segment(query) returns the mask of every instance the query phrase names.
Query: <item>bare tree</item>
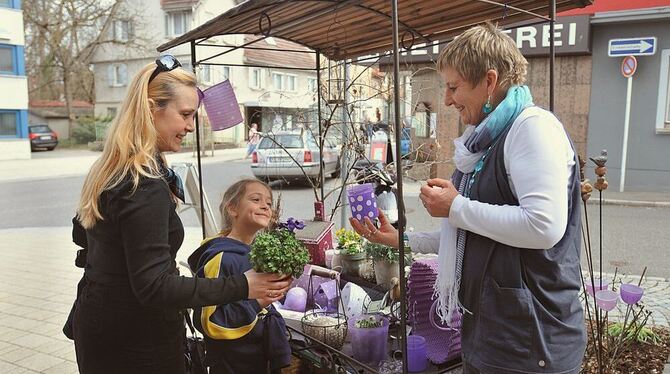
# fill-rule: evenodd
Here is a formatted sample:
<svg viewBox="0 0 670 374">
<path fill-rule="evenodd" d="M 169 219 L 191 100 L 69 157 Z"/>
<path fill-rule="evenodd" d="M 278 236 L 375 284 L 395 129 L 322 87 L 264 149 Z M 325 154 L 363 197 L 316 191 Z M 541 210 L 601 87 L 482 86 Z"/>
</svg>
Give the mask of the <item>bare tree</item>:
<svg viewBox="0 0 670 374">
<path fill-rule="evenodd" d="M 72 131 L 74 123 L 72 104 L 75 99 L 94 101 L 94 82 L 91 61 L 97 49 L 105 44 L 121 44 L 136 50 L 144 50 L 149 43 L 133 34 L 133 25 L 138 25 L 141 21 L 138 11 L 134 13 L 125 6 L 123 0 L 100 1 L 96 0 L 24 0 L 23 5 L 26 34 L 26 61 L 29 79 L 29 95 L 34 98 L 57 100 L 65 100 L 69 124 L 69 130 Z"/>
</svg>

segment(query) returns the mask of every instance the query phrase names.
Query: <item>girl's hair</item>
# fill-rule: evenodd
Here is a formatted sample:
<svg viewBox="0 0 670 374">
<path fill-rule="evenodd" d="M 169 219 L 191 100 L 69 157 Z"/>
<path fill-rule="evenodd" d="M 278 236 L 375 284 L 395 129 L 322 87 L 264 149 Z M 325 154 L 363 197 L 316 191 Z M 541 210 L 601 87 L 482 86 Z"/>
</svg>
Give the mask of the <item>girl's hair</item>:
<svg viewBox="0 0 670 374">
<path fill-rule="evenodd" d="M 256 179 L 246 178 L 236 182 L 232 185 L 224 192 L 222 200 L 219 206 L 219 209 L 221 216 L 222 227 L 220 233 L 221 235 L 225 236 L 229 235 L 232 230 L 233 223 L 233 219 L 228 211 L 228 207 L 237 207 L 239 203 L 244 197 L 248 185 L 256 183 L 262 185 L 270 192 L 270 196 L 272 197 L 272 189 L 268 184 Z"/>
<path fill-rule="evenodd" d="M 103 219 L 99 205 L 99 198 L 103 191 L 110 189 L 117 185 L 129 174 L 133 181 L 133 192 L 137 188 L 141 176 L 152 178 L 160 178 L 159 161 L 160 153 L 157 147 L 158 135 L 152 112 L 163 109 L 175 98 L 177 86 L 196 87 L 196 79 L 193 73 L 180 69 L 159 73 L 149 84 L 149 79 L 156 66 L 155 62 L 145 66 L 133 79 L 118 114 L 109 130 L 101 157 L 94 163 L 85 180 L 77 210 L 78 218 L 83 227 L 88 229 L 93 227 L 97 221 Z"/>
</svg>

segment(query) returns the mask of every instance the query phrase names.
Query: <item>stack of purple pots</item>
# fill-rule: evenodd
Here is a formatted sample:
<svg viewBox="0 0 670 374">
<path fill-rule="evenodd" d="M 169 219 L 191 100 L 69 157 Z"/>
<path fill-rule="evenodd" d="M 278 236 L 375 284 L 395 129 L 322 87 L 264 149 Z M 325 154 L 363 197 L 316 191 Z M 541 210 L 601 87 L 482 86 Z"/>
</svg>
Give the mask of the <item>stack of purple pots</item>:
<svg viewBox="0 0 670 374">
<path fill-rule="evenodd" d="M 460 333 L 461 317 L 460 313 L 455 313 L 452 317 L 452 326 L 457 327 L 453 329 L 443 326 L 435 326 L 430 320 L 430 313 L 433 302 L 434 283 L 437 277 L 438 264 L 436 260 L 418 260 L 412 264 L 408 280 L 408 311 L 414 334 L 424 337 L 426 341 L 427 355 L 430 361 L 436 364 L 441 364 L 461 356 L 461 337 Z M 433 316 L 435 321 L 439 321 L 439 317 Z"/>
</svg>

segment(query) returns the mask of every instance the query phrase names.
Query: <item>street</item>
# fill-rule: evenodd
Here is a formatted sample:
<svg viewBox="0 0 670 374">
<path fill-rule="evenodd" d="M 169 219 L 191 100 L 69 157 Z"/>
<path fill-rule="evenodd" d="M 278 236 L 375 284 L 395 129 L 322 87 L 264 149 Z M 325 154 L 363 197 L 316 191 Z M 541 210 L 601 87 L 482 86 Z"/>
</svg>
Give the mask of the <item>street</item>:
<svg viewBox="0 0 670 374">
<path fill-rule="evenodd" d="M 640 274 L 647 265 L 647 275 L 670 278 L 670 258 L 667 254 L 667 244 L 670 240 L 670 231 L 666 228 L 670 219 L 670 208 L 657 208 L 603 205 L 603 272 L 613 272 L 615 267 L 627 274 Z M 68 227 L 76 207 L 84 176 L 0 183 L 0 201 L 3 207 L 3 213 L 0 217 L 0 229 L 36 227 Z M 217 209 L 224 189 L 241 178 L 252 176 L 249 166 L 249 160 L 203 164 L 203 182 L 212 208 Z M 274 181 L 272 185 L 276 197 L 281 193 L 283 217 L 309 218 L 313 216 L 313 191 L 308 185 L 295 183 L 290 185 Z M 409 229 L 417 230 L 436 230 L 439 226 L 439 220 L 431 218 L 420 206 L 416 188 L 407 188 L 405 195 Z M 599 262 L 599 222 L 597 205 L 589 204 L 588 208 L 593 256 L 597 270 Z M 194 210 L 188 210 L 182 213 L 182 219 L 186 227 L 200 226 Z M 334 193 L 327 199 L 326 214 L 330 215 L 338 193 Z M 335 180 L 326 180 L 326 193 L 336 185 Z M 337 228 L 340 224 L 339 210 L 333 218 Z M 51 153 L 40 154 L 47 158 Z M 581 255 L 584 265 L 586 255 Z"/>
</svg>

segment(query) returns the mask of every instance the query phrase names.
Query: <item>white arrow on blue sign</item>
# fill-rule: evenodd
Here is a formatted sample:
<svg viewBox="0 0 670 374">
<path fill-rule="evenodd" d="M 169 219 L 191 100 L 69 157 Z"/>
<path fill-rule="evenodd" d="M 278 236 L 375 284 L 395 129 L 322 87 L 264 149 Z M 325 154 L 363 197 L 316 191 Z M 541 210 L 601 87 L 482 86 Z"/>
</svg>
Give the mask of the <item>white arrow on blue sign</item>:
<svg viewBox="0 0 670 374">
<path fill-rule="evenodd" d="M 632 55 L 644 56 L 645 55 L 654 55 L 656 51 L 657 41 L 657 37 L 640 37 L 634 38 L 615 39 L 609 40 L 608 56 L 613 57 L 618 57 Z"/>
</svg>

